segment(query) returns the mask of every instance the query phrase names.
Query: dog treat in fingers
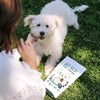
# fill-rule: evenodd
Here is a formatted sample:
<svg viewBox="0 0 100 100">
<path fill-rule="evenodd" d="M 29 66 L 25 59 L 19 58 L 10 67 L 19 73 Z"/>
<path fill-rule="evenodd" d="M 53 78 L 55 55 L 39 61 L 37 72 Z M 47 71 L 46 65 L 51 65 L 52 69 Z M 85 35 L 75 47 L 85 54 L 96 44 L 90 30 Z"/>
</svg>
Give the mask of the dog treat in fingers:
<svg viewBox="0 0 100 100">
<path fill-rule="evenodd" d="M 26 41 L 24 42 L 27 43 L 31 43 L 29 42 L 33 43 L 33 42 L 38 40 L 39 39 L 35 37 L 30 33 L 28 36 Z"/>
</svg>

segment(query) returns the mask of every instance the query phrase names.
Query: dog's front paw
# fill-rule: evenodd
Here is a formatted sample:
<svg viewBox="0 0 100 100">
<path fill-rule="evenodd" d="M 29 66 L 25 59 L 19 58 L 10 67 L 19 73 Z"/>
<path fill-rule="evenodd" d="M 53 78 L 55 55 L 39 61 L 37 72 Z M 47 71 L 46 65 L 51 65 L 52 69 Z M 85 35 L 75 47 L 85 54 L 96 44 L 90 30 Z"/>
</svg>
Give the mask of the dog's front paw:
<svg viewBox="0 0 100 100">
<path fill-rule="evenodd" d="M 53 71 L 54 67 L 55 66 L 50 65 L 46 65 L 45 68 L 45 75 L 47 78 L 52 71 Z"/>
</svg>

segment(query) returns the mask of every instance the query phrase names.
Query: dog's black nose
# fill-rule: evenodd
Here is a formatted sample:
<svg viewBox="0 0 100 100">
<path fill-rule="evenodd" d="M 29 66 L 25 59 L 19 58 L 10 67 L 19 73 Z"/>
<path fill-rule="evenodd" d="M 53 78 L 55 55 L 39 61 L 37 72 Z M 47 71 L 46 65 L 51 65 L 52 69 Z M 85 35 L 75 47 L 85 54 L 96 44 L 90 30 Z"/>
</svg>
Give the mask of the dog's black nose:
<svg viewBox="0 0 100 100">
<path fill-rule="evenodd" d="M 41 37 L 42 36 L 46 33 L 42 31 L 40 33 Z"/>
</svg>

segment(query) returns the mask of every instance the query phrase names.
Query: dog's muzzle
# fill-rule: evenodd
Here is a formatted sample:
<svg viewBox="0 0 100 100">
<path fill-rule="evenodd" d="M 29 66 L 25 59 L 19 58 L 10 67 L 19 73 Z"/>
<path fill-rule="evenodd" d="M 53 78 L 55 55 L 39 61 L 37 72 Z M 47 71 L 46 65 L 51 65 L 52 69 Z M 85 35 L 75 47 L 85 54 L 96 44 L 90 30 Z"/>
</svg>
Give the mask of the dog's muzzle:
<svg viewBox="0 0 100 100">
<path fill-rule="evenodd" d="M 35 36 L 34 33 L 31 33 L 34 38 L 43 40 L 45 37 L 44 38 L 45 33 L 41 32 L 40 31 L 40 36 Z"/>
</svg>

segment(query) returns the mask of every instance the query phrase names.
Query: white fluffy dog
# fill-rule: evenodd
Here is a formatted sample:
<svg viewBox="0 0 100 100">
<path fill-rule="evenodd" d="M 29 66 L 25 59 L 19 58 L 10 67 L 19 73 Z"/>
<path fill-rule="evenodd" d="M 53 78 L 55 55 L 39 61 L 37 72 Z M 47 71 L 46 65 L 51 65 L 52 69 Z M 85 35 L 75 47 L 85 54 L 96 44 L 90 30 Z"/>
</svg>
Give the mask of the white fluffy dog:
<svg viewBox="0 0 100 100">
<path fill-rule="evenodd" d="M 42 9 L 40 14 L 38 15 L 31 15 L 27 16 L 24 20 L 25 24 L 25 26 L 30 25 L 31 32 L 35 38 L 38 38 L 38 41 L 33 43 L 34 47 L 36 51 L 37 56 L 37 60 L 38 66 L 43 55 L 47 55 L 46 56 L 50 55 L 50 56 L 47 61 L 45 67 L 45 75 L 48 76 L 53 69 L 56 64 L 56 62 L 58 62 L 62 55 L 62 43 L 63 43 L 68 30 L 67 27 L 70 26 L 74 26 L 74 28 L 78 29 L 79 27 L 79 25 L 77 19 L 77 15 L 73 12 L 78 11 L 83 11 L 89 6 L 84 5 L 79 7 L 75 7 L 74 9 L 71 9 L 66 3 L 61 0 L 55 0 L 48 4 Z"/>
</svg>

